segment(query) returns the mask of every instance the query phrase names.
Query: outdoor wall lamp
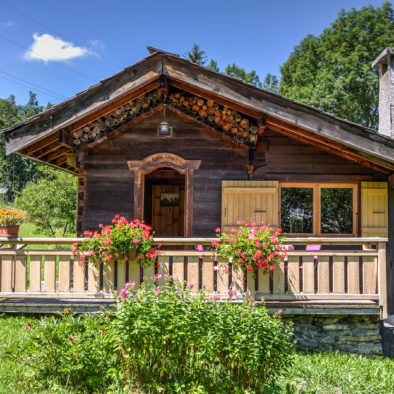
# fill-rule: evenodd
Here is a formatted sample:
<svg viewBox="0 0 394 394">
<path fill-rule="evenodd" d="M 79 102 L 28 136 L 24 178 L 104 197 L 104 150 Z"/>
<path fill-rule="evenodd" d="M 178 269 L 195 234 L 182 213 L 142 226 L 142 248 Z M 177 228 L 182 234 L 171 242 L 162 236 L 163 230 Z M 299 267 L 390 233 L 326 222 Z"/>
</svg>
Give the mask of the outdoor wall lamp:
<svg viewBox="0 0 394 394">
<path fill-rule="evenodd" d="M 165 118 L 166 114 L 166 109 L 167 105 L 165 103 L 163 106 L 163 121 L 159 124 L 157 132 L 157 135 L 161 137 L 171 137 L 172 135 L 172 128 L 166 120 Z"/>
</svg>

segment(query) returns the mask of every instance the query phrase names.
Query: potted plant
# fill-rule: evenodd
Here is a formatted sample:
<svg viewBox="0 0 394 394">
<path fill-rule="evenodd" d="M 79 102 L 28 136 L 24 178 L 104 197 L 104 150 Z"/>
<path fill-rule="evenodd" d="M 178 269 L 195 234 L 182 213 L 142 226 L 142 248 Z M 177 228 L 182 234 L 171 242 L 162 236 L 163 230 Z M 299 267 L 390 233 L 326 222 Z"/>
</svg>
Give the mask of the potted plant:
<svg viewBox="0 0 394 394">
<path fill-rule="evenodd" d="M 24 214 L 16 211 L 12 209 L 2 208 L 0 210 L 0 236 L 9 238 L 18 236 L 19 226 L 25 219 Z"/>
<path fill-rule="evenodd" d="M 251 225 L 238 221 L 239 228 L 233 228 L 229 234 L 220 232 L 220 228 L 216 229 L 218 239 L 212 242 L 217 254 L 223 257 L 232 259 L 232 263 L 239 266 L 244 270 L 251 271 L 255 274 L 259 268 L 263 269 L 265 273 L 274 271 L 277 263 L 281 262 L 286 255 L 286 251 L 282 244 L 285 239 L 282 233 L 282 229 L 274 230 L 267 225 L 257 226 L 254 222 Z"/>
<path fill-rule="evenodd" d="M 100 231 L 86 231 L 84 234 L 85 238 L 81 244 L 74 244 L 73 251 L 74 255 L 78 251 L 80 255 L 80 265 L 87 261 L 98 263 L 108 262 L 116 260 L 119 262 L 124 262 L 130 260 L 137 260 L 144 266 L 151 264 L 156 258 L 159 252 L 159 247 L 153 246 L 153 237 L 152 228 L 137 219 L 130 222 L 119 215 L 115 215 L 111 225 L 99 225 Z"/>
</svg>

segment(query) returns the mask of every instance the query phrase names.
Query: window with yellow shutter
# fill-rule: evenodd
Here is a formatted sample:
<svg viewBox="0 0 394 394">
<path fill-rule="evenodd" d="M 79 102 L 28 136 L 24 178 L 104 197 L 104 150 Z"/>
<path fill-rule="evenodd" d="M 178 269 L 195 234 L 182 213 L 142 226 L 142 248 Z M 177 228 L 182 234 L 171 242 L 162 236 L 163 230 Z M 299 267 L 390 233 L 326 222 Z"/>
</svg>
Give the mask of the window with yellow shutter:
<svg viewBox="0 0 394 394">
<path fill-rule="evenodd" d="M 278 181 L 242 181 L 234 180 L 222 181 L 222 231 L 229 232 L 232 228 L 237 227 L 237 222 L 241 220 L 248 223 L 253 222 L 278 227 L 279 221 Z"/>
<path fill-rule="evenodd" d="M 361 182 L 361 237 L 388 237 L 388 186 L 387 182 Z"/>
</svg>

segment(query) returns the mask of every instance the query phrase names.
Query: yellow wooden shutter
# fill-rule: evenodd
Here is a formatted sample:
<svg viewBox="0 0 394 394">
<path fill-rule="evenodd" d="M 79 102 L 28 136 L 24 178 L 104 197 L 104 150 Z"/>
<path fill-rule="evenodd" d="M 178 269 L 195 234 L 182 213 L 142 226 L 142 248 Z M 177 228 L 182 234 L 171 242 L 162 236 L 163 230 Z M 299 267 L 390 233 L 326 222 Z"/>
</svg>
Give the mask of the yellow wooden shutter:
<svg viewBox="0 0 394 394">
<path fill-rule="evenodd" d="M 388 186 L 386 182 L 361 182 L 361 236 L 366 237 L 388 237 Z"/>
<path fill-rule="evenodd" d="M 237 226 L 237 221 L 241 220 L 249 223 L 254 221 L 262 224 L 266 224 L 278 228 L 279 220 L 278 191 L 278 181 L 237 181 L 222 181 L 222 230 L 227 232 Z"/>
</svg>

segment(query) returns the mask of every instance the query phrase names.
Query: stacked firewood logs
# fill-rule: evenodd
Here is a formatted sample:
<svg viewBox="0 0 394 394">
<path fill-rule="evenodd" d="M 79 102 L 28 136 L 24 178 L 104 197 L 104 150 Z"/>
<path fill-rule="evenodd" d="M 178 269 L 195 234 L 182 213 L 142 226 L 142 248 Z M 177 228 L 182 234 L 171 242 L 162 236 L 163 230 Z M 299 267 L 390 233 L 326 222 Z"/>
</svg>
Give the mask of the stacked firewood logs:
<svg viewBox="0 0 394 394">
<path fill-rule="evenodd" d="M 212 100 L 208 100 L 195 96 L 188 95 L 182 91 L 178 93 L 170 94 L 169 99 L 170 103 L 178 107 L 182 108 L 187 112 L 192 113 L 195 117 L 208 123 L 212 126 L 234 136 L 239 140 L 247 141 L 251 143 L 255 143 L 257 139 L 258 129 L 257 124 L 253 122 L 236 111 L 225 106 L 221 106 Z"/>
<path fill-rule="evenodd" d="M 99 139 L 109 132 L 151 108 L 165 102 L 200 120 L 240 141 L 254 144 L 257 139 L 258 128 L 255 120 L 247 118 L 236 111 L 224 106 L 218 104 L 211 100 L 207 100 L 184 92 L 173 93 L 166 97 L 161 91 L 157 89 L 120 107 L 96 121 L 73 132 L 73 142 L 76 147 Z"/>
<path fill-rule="evenodd" d="M 154 107 L 163 102 L 164 97 L 159 90 L 155 90 L 118 108 L 105 116 L 78 130 L 73 133 L 73 143 L 77 146 L 99 139 L 110 131 L 116 128 L 150 108 Z"/>
</svg>

